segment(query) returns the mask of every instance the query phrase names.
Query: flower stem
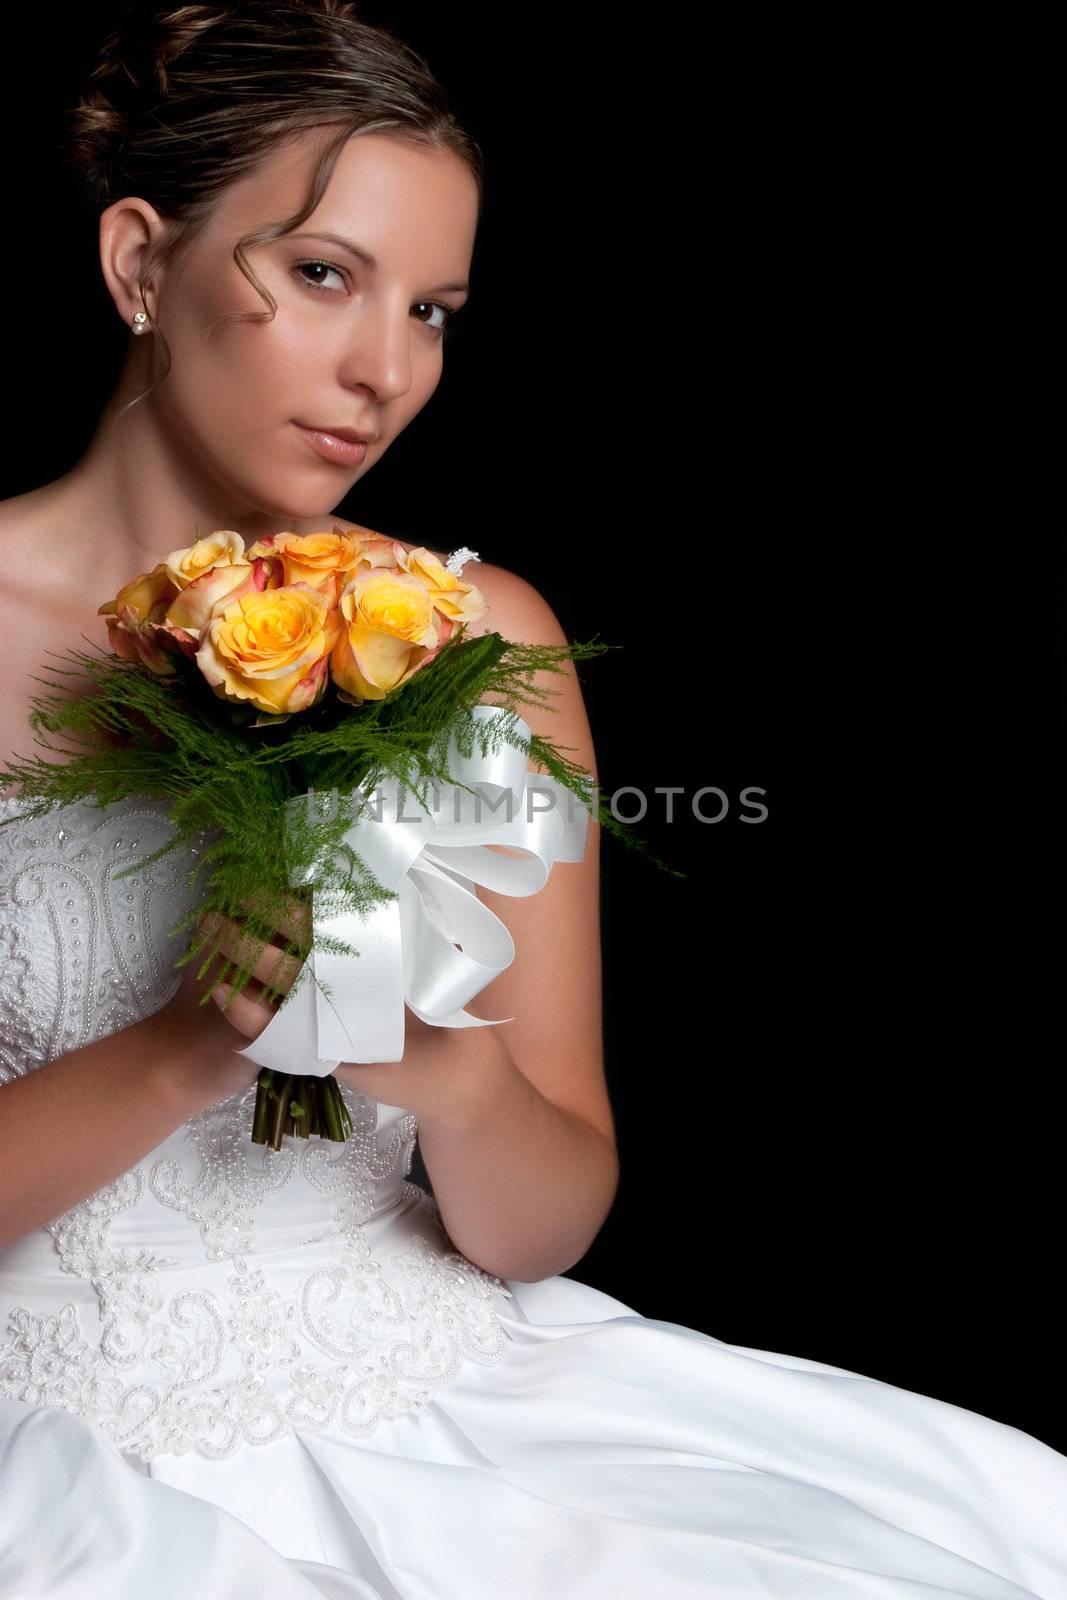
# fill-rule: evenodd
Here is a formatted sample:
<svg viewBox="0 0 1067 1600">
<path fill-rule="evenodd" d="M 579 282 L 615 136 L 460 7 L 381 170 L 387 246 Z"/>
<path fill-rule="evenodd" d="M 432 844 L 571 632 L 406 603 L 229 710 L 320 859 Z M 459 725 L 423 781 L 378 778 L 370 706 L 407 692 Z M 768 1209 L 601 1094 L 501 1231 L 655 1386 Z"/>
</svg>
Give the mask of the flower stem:
<svg viewBox="0 0 1067 1600">
<path fill-rule="evenodd" d="M 339 1111 L 342 1123 L 343 1136 L 346 1140 L 352 1133 L 352 1124 L 348 1109 L 338 1088 L 337 1094 Z"/>
<path fill-rule="evenodd" d="M 318 1078 L 306 1075 L 285 1075 L 263 1068 L 257 1081 L 257 1092 L 251 1136 L 253 1142 L 280 1150 L 283 1135 L 305 1138 L 316 1136 L 343 1143 L 352 1133 L 352 1121 L 334 1077 Z"/>
<path fill-rule="evenodd" d="M 292 1075 L 282 1075 L 275 1093 L 276 1097 L 272 1114 L 269 1143 L 271 1148 L 279 1152 L 282 1147 L 282 1137 L 286 1129 L 290 1099 L 293 1091 L 294 1080 Z"/>
<path fill-rule="evenodd" d="M 251 1138 L 253 1142 L 264 1145 L 267 1141 L 270 1118 L 270 1105 L 269 1094 L 273 1081 L 273 1073 L 271 1069 L 264 1068 L 260 1073 L 257 1083 L 257 1090 Z"/>
<path fill-rule="evenodd" d="M 341 1113 L 344 1109 L 337 1090 L 337 1083 L 331 1074 L 321 1080 L 322 1098 L 322 1113 L 328 1139 L 342 1143 L 347 1136 L 345 1132 Z"/>
</svg>

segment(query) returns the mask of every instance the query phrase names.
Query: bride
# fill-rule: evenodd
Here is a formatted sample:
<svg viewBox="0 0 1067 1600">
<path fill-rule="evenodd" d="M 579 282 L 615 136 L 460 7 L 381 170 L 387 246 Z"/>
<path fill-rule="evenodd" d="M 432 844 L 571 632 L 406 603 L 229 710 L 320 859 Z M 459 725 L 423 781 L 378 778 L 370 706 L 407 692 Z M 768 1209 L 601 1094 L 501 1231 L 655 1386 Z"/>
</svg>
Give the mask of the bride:
<svg viewBox="0 0 1067 1600">
<path fill-rule="evenodd" d="M 187 903 L 188 878 L 167 859 L 131 878 L 113 874 L 167 836 L 166 806 L 148 797 L 99 810 L 85 801 L 29 821 L 11 787 L 0 811 L 0 1597 L 359 1596 L 366 1600 L 745 1597 L 1044 1600 L 1067 1594 L 1067 1459 L 1028 1434 L 961 1408 L 813 1360 L 744 1348 L 637 1311 L 563 1274 L 581 1260 L 612 1209 L 619 1168 L 601 1044 L 597 829 L 591 817 L 586 850 L 529 899 L 479 893 L 515 938 L 516 960 L 470 1008 L 503 1026 L 434 1030 L 407 1013 L 404 1061 L 337 1067 L 354 1134 L 343 1147 L 286 1138 L 277 1153 L 248 1139 L 258 1068 L 238 1052 L 272 1020 L 257 983 L 206 1008 L 168 933 Z M 219 527 L 244 536 L 360 529 L 332 512 L 435 393 L 452 322 L 467 301 L 483 187 L 481 156 L 418 55 L 341 3 L 250 3 L 155 10 L 150 25 L 108 37 L 71 118 L 70 154 L 99 219 L 100 269 L 129 341 L 119 383 L 81 460 L 63 478 L 0 505 L 5 578 L 0 617 L 8 657 L 26 665 L 0 706 L 3 759 L 28 751 L 27 720 L 42 660 L 102 631 L 96 610 L 134 575 Z M 468 554 L 490 628 L 533 644 L 566 642 L 549 602 L 520 576 Z M 527 722 L 595 774 L 595 748 L 574 672 Z M 416 1134 L 434 1195 L 407 1181 Z"/>
</svg>

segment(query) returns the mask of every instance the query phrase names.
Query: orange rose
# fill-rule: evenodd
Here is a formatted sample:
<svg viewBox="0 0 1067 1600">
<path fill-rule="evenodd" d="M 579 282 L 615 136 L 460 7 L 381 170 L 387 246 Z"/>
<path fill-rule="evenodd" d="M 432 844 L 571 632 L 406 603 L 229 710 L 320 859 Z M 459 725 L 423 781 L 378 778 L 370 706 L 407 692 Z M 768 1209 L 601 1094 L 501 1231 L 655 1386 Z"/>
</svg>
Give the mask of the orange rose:
<svg viewBox="0 0 1067 1600">
<path fill-rule="evenodd" d="M 260 538 L 247 550 L 247 559 L 261 557 L 271 561 L 280 575 L 280 584 L 287 586 L 304 583 L 327 594 L 331 604 L 336 605 L 341 590 L 360 559 L 362 546 L 360 537 L 353 533 L 343 533 L 335 527 L 332 532 L 303 535 L 285 532 Z"/>
</svg>

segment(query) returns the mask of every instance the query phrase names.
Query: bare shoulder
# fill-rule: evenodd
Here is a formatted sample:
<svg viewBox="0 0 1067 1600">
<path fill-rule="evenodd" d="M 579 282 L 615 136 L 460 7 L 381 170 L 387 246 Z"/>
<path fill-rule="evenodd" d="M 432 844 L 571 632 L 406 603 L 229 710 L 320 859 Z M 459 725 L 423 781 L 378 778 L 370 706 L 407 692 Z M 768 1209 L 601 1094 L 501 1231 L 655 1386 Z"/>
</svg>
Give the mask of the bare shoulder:
<svg viewBox="0 0 1067 1600">
<path fill-rule="evenodd" d="M 533 583 L 511 570 L 491 563 L 474 563 L 464 567 L 463 578 L 478 587 L 487 602 L 487 613 L 464 630 L 471 637 L 494 631 L 510 642 L 531 645 L 567 646 L 570 641 L 548 600 Z M 553 671 L 541 670 L 533 674 L 533 685 L 548 697 L 544 702 L 524 704 L 520 713 L 530 730 L 554 744 L 596 779 L 597 757 L 585 699 L 573 662 L 565 659 Z M 508 698 L 488 690 L 481 697 L 483 703 L 506 705 Z M 531 762 L 532 770 L 539 770 L 539 763 Z"/>
<path fill-rule="evenodd" d="M 8 602 L 50 613 L 67 615 L 73 605 L 84 604 L 81 575 L 74 581 L 68 556 L 70 547 L 60 532 L 64 526 L 65 514 L 57 508 L 51 485 L 0 501 L 0 547 L 3 551 L 5 580 L 4 594 Z"/>
<path fill-rule="evenodd" d="M 479 590 L 488 605 L 485 615 L 467 626 L 467 636 L 478 636 L 495 631 L 511 641 L 526 643 L 562 644 L 568 641 L 548 601 L 533 584 L 514 571 L 492 563 L 478 561 L 464 565 L 462 577 Z"/>
<path fill-rule="evenodd" d="M 568 642 L 566 635 L 548 600 L 534 584 L 514 571 L 494 564 L 482 563 L 464 569 L 464 577 L 478 587 L 486 599 L 489 610 L 478 626 L 478 632 L 495 631 L 511 640 L 531 644 L 563 644 Z"/>
<path fill-rule="evenodd" d="M 78 594 L 78 585 L 63 582 L 68 577 L 63 542 L 57 534 L 57 522 L 49 487 L 45 487 L 0 501 L 0 547 L 3 551 L 5 579 L 3 597 L 11 607 L 16 604 L 24 615 L 36 611 L 66 617 Z"/>
<path fill-rule="evenodd" d="M 48 488 L 40 488 L 0 501 L 0 535 L 25 533 L 32 534 L 43 526 L 49 503 Z"/>
<path fill-rule="evenodd" d="M 55 520 L 48 515 L 47 497 L 40 490 L 0 501 L 0 555 L 3 561 L 4 582 L 0 590 L 0 635 L 3 639 L 6 666 L 5 691 L 0 707 L 0 762 L 16 751 L 22 757 L 32 754 L 28 720 L 34 698 L 41 692 L 40 673 L 51 664 L 49 652 L 61 655 L 81 647 L 88 619 L 85 614 L 84 583 L 79 590 L 65 571 L 62 541 L 55 537 Z M 83 681 L 76 676 L 65 681 L 67 689 L 77 689 Z M 74 671 L 68 661 L 65 671 Z"/>
</svg>

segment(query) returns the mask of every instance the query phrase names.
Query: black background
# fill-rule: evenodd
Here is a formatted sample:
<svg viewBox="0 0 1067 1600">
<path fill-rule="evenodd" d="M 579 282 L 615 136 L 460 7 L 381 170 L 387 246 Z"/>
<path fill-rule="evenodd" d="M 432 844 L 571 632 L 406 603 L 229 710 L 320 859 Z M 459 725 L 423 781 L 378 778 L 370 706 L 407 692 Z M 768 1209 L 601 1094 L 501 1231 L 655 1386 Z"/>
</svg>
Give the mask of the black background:
<svg viewBox="0 0 1067 1600">
<path fill-rule="evenodd" d="M 651 1317 L 694 1327 L 730 1343 L 816 1358 L 991 1415 L 1065 1448 L 1053 1298 L 1063 1271 L 1059 1141 L 1043 1074 L 1060 1059 L 1034 1051 L 1014 1025 L 1031 993 L 1016 964 L 1025 929 L 1005 925 L 993 897 L 989 834 L 971 832 L 973 797 L 955 735 L 971 681 L 943 581 L 963 568 L 942 486 L 936 519 L 914 481 L 936 452 L 915 422 L 928 374 L 893 361 L 902 290 L 930 256 L 928 220 L 892 93 L 870 113 L 872 40 L 854 41 L 853 72 L 836 71 L 811 25 L 764 19 L 695 31 L 681 7 L 623 28 L 612 12 L 378 5 L 362 11 L 423 51 L 488 157 L 488 195 L 475 256 L 472 303 L 433 401 L 337 511 L 353 520 L 443 550 L 465 544 L 537 585 L 572 639 L 603 638 L 622 648 L 581 667 L 605 794 L 632 785 L 650 797 L 642 836 L 687 878 L 671 878 L 605 835 L 602 856 L 607 1063 L 623 1161 L 619 1201 L 592 1250 L 572 1273 Z M 118 373 L 125 335 L 99 277 L 95 228 L 77 212 L 58 171 L 58 117 L 108 6 L 81 6 L 57 29 L 52 9 L 24 12 L 22 52 L 3 101 L 9 421 L 2 496 L 52 480 L 77 460 Z M 693 817 L 692 797 L 706 785 L 723 791 L 729 810 L 715 823 Z M 681 785 L 672 825 L 656 787 Z M 751 785 L 767 819 L 741 803 Z"/>
</svg>

